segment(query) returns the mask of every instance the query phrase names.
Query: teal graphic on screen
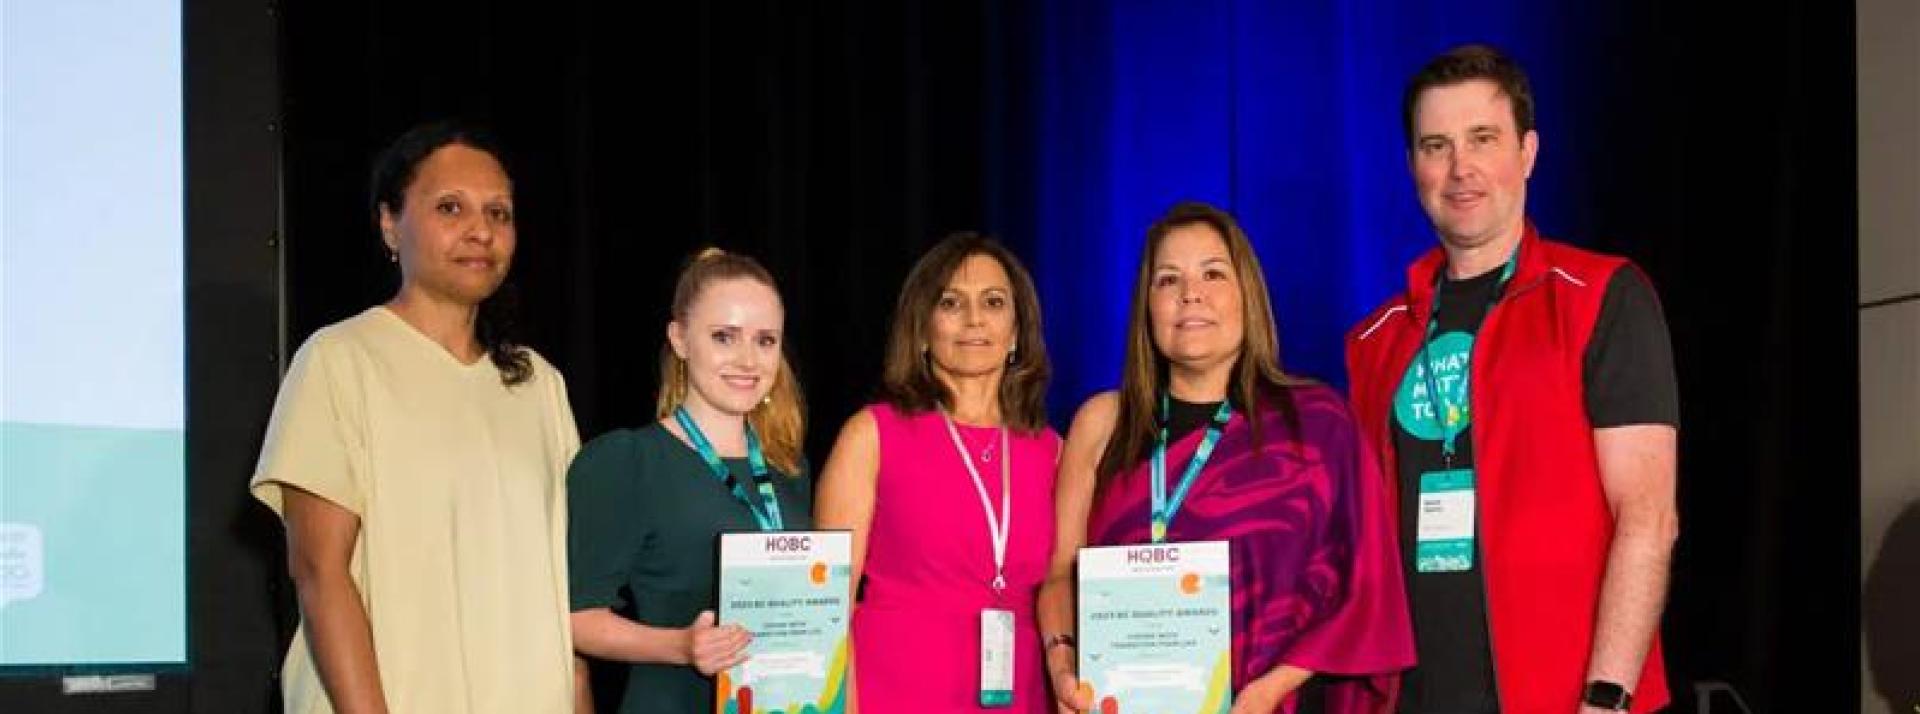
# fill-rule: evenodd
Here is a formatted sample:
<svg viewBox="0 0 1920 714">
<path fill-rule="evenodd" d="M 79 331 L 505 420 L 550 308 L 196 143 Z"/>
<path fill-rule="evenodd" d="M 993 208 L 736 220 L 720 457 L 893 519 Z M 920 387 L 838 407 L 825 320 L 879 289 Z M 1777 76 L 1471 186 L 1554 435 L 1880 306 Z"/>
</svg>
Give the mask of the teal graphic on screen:
<svg viewBox="0 0 1920 714">
<path fill-rule="evenodd" d="M 0 104 L 0 378 L 0 668 L 184 663 L 186 659 L 183 198 L 180 6 L 178 0 L 122 0 L 84 3 L 8 3 L 0 30 L 0 69 L 6 97 Z"/>
</svg>

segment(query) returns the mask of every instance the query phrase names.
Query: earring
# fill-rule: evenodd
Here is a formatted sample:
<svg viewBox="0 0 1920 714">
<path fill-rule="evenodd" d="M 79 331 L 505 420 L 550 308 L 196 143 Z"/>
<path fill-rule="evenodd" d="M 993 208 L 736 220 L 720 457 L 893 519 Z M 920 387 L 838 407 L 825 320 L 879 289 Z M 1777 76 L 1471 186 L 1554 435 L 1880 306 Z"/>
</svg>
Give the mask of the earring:
<svg viewBox="0 0 1920 714">
<path fill-rule="evenodd" d="M 389 257 L 390 263 L 398 263 L 397 251 L 389 250 Z"/>
<path fill-rule="evenodd" d="M 1006 363 L 1009 365 L 1015 364 L 1017 360 L 1017 349 L 1010 350 L 1006 359 Z"/>
</svg>

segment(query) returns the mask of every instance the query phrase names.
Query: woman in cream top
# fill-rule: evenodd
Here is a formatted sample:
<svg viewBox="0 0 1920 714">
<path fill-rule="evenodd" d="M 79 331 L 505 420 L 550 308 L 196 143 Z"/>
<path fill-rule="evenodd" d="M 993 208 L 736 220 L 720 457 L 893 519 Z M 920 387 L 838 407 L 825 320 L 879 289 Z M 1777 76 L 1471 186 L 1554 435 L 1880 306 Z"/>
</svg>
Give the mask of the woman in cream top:
<svg viewBox="0 0 1920 714">
<path fill-rule="evenodd" d="M 319 712 L 564 712 L 573 705 L 573 662 L 566 623 L 565 499 L 562 478 L 579 443 L 561 375 L 538 354 L 501 338 L 488 302 L 504 279 L 514 248 L 510 184 L 489 142 L 469 129 L 429 124 L 402 137 L 375 168 L 375 205 L 388 248 L 402 271 L 402 285 L 393 300 L 316 332 L 298 351 L 278 396 L 251 490 L 287 523 L 290 565 L 303 618 L 287 657 L 283 678 L 285 709 L 291 714 Z"/>
</svg>

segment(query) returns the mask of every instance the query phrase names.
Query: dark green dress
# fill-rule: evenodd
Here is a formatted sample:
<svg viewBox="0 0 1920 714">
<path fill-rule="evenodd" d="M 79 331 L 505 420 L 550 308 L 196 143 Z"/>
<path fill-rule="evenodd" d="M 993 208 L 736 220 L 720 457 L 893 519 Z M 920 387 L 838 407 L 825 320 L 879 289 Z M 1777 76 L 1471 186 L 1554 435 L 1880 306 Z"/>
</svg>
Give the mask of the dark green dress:
<svg viewBox="0 0 1920 714">
<path fill-rule="evenodd" d="M 627 610 L 642 624 L 666 628 L 686 627 L 702 610 L 716 609 L 717 534 L 759 529 L 751 513 L 715 478 L 698 452 L 657 423 L 642 428 L 616 430 L 587 443 L 573 461 L 568 474 L 570 603 L 573 611 L 605 607 Z M 715 704 L 714 682 L 689 666 L 632 664 L 619 712 L 627 714 L 710 712 Z M 811 529 L 811 484 L 805 466 L 796 478 L 775 471 L 773 477 L 786 529 Z M 751 474 L 745 458 L 723 460 L 736 478 L 750 484 Z"/>
</svg>

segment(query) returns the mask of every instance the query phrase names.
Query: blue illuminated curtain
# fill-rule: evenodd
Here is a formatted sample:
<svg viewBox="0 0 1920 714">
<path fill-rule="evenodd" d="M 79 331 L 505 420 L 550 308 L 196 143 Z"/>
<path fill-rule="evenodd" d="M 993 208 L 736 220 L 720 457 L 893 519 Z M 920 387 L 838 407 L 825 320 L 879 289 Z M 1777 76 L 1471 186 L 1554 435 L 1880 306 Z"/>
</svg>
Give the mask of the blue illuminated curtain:
<svg viewBox="0 0 1920 714">
<path fill-rule="evenodd" d="M 1403 146 L 1400 101 L 1405 82 L 1431 55 L 1465 42 L 1490 42 L 1519 58 L 1533 78 L 1544 147 L 1531 187 L 1530 211 L 1537 218 L 1562 212 L 1553 197 L 1578 195 L 1577 173 L 1552 141 L 1578 131 L 1578 113 L 1558 97 L 1578 95 L 1569 58 L 1592 53 L 1567 43 L 1568 36 L 1598 48 L 1606 39 L 1593 25 L 1541 3 L 1495 2 L 1470 5 L 1360 0 L 1347 2 L 1151 1 L 1101 3 L 1046 0 L 1034 7 L 1027 42 L 1030 154 L 1008 162 L 1025 170 L 1033 204 L 1018 231 L 1039 283 L 1057 375 L 1050 404 L 1058 424 L 1090 393 L 1117 385 L 1131 283 L 1146 228 L 1157 215 L 1184 198 L 1209 201 L 1234 213 L 1252 238 L 1274 298 L 1284 357 L 1289 370 L 1344 387 L 1341 337 L 1351 324 L 1403 284 L 1403 266 L 1435 242 L 1410 189 Z"/>
</svg>

